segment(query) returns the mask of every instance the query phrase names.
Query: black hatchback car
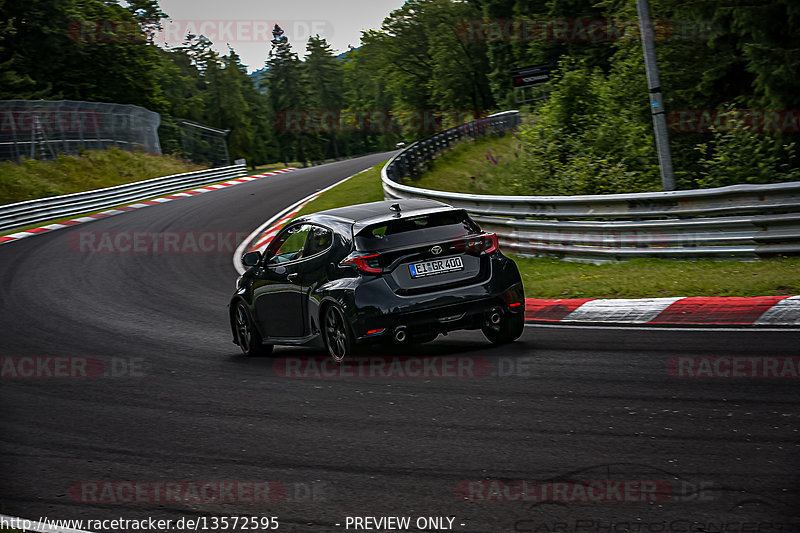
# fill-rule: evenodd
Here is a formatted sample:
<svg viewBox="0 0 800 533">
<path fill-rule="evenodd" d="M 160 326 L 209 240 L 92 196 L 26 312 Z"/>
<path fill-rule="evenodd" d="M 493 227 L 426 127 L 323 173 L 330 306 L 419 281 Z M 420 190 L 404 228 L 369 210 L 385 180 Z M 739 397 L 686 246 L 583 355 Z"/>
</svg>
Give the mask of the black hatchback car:
<svg viewBox="0 0 800 533">
<path fill-rule="evenodd" d="M 274 345 L 317 345 L 326 349 L 337 362 L 352 353 L 357 343 L 387 341 L 399 344 L 427 342 L 452 330 L 480 329 L 492 343 L 509 343 L 521 336 L 524 326 L 524 292 L 517 265 L 499 251 L 496 234 L 483 232 L 464 210 L 428 199 L 375 202 L 333 209 L 295 219 L 279 232 L 264 253 L 250 252 L 241 257 L 244 265 L 250 268 L 237 280 L 237 289 L 230 303 L 230 320 L 234 341 L 246 355 L 269 355 Z"/>
</svg>

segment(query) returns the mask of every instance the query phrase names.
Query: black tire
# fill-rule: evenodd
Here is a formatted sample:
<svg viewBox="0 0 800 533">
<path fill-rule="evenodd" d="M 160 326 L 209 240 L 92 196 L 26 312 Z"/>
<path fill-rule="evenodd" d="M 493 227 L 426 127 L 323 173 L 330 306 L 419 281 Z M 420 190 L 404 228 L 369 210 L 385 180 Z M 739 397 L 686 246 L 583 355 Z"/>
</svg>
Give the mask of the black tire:
<svg viewBox="0 0 800 533">
<path fill-rule="evenodd" d="M 237 341 L 244 355 L 248 357 L 267 356 L 271 354 L 273 350 L 273 345 L 263 343 L 262 337 L 254 325 L 251 319 L 245 303 L 240 301 L 236 306 L 233 316 Z"/>
<path fill-rule="evenodd" d="M 323 337 L 326 349 L 329 355 L 335 362 L 340 363 L 347 357 L 353 354 L 355 346 L 354 338 L 342 311 L 338 306 L 332 304 L 325 307 L 321 321 Z"/>
<path fill-rule="evenodd" d="M 487 339 L 494 344 L 504 344 L 512 342 L 519 338 L 522 334 L 524 330 L 524 313 L 507 313 L 502 316 L 500 323 L 495 326 L 486 325 L 482 327 L 482 331 Z"/>
</svg>

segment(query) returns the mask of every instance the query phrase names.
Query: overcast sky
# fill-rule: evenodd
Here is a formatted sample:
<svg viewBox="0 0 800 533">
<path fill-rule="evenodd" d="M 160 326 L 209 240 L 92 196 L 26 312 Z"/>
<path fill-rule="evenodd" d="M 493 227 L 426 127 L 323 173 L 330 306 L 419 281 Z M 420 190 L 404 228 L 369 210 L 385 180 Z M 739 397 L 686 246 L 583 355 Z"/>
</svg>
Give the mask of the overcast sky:
<svg viewBox="0 0 800 533">
<path fill-rule="evenodd" d="M 305 45 L 309 35 L 318 34 L 329 42 L 337 53 L 347 51 L 348 45 L 359 46 L 361 30 L 378 29 L 386 16 L 393 10 L 402 6 L 403 0 L 159 0 L 160 7 L 173 21 L 164 28 L 160 41 L 179 46 L 187 30 L 206 35 L 215 43 L 215 49 L 227 54 L 227 42 L 238 53 L 251 72 L 263 67 L 267 57 L 274 24 L 278 23 L 283 27 L 294 51 L 302 57 L 305 52 Z"/>
</svg>

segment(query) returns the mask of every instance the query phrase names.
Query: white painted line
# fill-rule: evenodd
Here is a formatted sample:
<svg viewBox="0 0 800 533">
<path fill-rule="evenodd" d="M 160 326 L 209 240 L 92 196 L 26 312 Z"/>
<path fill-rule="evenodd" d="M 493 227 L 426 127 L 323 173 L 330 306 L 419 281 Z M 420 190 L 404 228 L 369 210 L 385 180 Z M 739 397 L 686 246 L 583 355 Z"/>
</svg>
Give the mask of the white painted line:
<svg viewBox="0 0 800 533">
<path fill-rule="evenodd" d="M 42 522 L 0 514 L 0 526 L 4 528 L 15 529 L 22 531 L 32 531 L 40 533 L 92 533 L 87 531 L 63 527 L 58 527 L 51 525 L 49 520 Z"/>
<path fill-rule="evenodd" d="M 778 302 L 765 312 L 754 323 L 754 325 L 800 325 L 800 295 L 786 298 Z"/>
<path fill-rule="evenodd" d="M 40 226 L 33 229 L 54 230 L 61 229 L 84 223 L 127 212 L 133 209 L 148 207 L 154 203 L 162 203 L 169 202 L 175 199 L 194 196 L 197 195 L 184 192 L 180 192 L 166 195 L 170 197 L 161 197 L 146 201 L 122 206 L 90 215 L 69 219 L 72 224 L 56 223 Z M 233 185 L 258 179 L 258 177 L 249 176 L 227 182 L 207 186 L 191 191 L 197 193 L 205 193 L 220 189 L 228 185 Z M 6 244 L 24 238 L 46 233 L 49 231 L 41 231 L 34 233 L 29 230 L 3 236 L 0 244 Z M 288 171 L 293 169 L 285 169 Z"/>
<path fill-rule="evenodd" d="M 628 299 L 597 299 L 585 303 L 561 320 L 565 322 L 576 322 L 641 323 L 648 323 L 657 316 L 665 309 L 682 298 L 677 296 L 670 298 Z"/>
</svg>

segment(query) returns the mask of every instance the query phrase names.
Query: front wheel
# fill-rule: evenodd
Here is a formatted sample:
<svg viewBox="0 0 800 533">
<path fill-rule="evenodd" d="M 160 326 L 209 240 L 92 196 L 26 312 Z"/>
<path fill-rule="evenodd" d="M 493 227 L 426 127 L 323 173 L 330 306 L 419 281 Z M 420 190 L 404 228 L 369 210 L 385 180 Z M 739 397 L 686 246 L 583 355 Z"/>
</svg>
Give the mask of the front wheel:
<svg viewBox="0 0 800 533">
<path fill-rule="evenodd" d="M 495 344 L 504 344 L 512 342 L 519 338 L 522 334 L 524 330 L 524 313 L 507 313 L 502 316 L 500 323 L 496 325 L 483 325 L 482 330 L 486 338 L 491 342 Z"/>
<path fill-rule="evenodd" d="M 323 324 L 323 336 L 328 353 L 335 362 L 340 363 L 348 356 L 352 355 L 354 347 L 354 340 L 343 313 L 339 307 L 335 305 L 329 305 L 324 309 Z"/>
<path fill-rule="evenodd" d="M 273 350 L 273 346 L 268 344 L 263 344 L 263 340 L 260 334 L 255 327 L 244 302 L 239 302 L 236 307 L 234 316 L 237 342 L 245 356 L 266 356 L 271 354 Z"/>
</svg>

